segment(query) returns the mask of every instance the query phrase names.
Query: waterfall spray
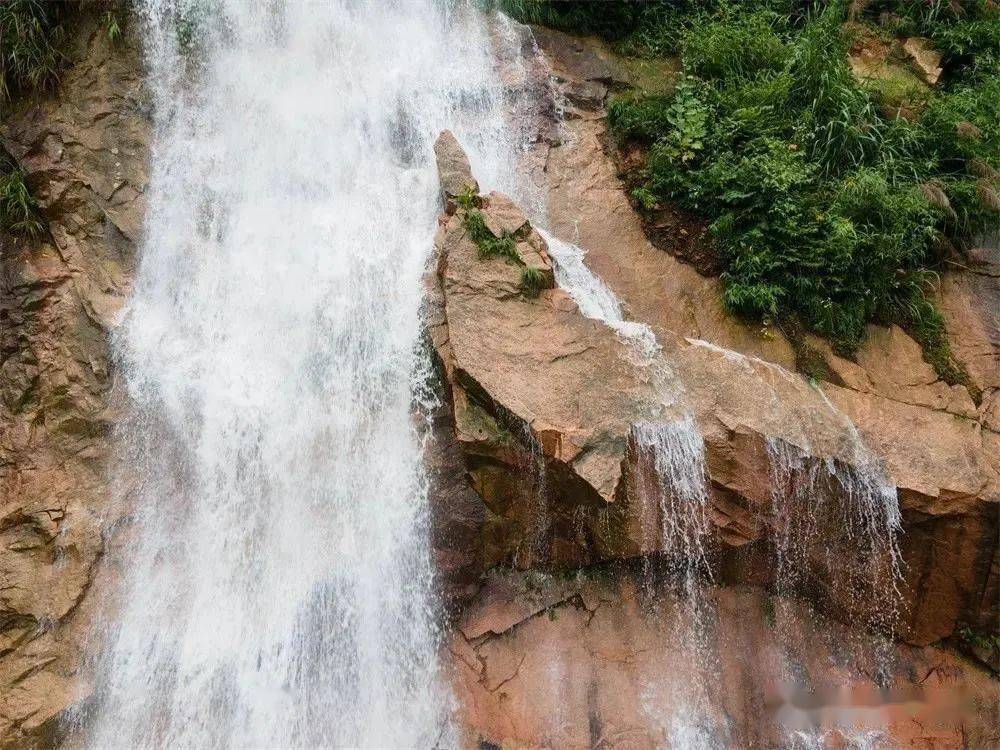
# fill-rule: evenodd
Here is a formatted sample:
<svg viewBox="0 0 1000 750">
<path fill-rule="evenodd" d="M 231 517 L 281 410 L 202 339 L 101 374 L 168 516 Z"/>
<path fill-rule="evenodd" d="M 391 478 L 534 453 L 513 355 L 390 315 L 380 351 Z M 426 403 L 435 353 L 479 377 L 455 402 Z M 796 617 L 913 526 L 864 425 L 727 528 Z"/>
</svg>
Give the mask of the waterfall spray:
<svg viewBox="0 0 1000 750">
<path fill-rule="evenodd" d="M 429 747 L 446 740 L 450 700 L 437 671 L 438 641 L 427 538 L 426 482 L 410 414 L 424 363 L 418 355 L 420 280 L 431 246 L 439 202 L 432 141 L 446 126 L 459 134 L 485 184 L 500 179 L 515 161 L 486 35 L 475 12 L 465 5 L 427 2 L 256 2 L 252 0 L 148 0 L 141 6 L 155 121 L 148 215 L 135 291 L 114 344 L 132 415 L 119 433 L 120 487 L 137 486 L 119 602 L 109 605 L 93 706 L 80 731 L 93 747 Z"/>
</svg>

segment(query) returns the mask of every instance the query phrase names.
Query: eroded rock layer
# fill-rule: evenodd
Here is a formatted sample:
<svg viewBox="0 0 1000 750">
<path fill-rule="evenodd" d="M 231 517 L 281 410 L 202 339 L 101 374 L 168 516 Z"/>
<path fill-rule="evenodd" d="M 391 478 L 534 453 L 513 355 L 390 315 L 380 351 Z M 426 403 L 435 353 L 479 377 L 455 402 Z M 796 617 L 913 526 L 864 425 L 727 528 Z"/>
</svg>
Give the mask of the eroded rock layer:
<svg viewBox="0 0 1000 750">
<path fill-rule="evenodd" d="M 713 588 L 706 594 L 712 616 L 704 618 L 703 651 L 713 655 L 708 680 L 694 660 L 682 630 L 690 627 L 689 602 L 668 590 L 647 595 L 642 577 L 614 569 L 579 574 L 571 579 L 512 573 L 492 575 L 460 621 L 451 643 L 455 686 L 469 747 L 485 740 L 505 747 L 634 748 L 672 747 L 708 728 L 723 746 L 746 748 L 803 747 L 870 747 L 987 748 L 1000 742 L 997 726 L 1000 708 L 995 680 L 964 659 L 935 647 L 895 647 L 887 674 L 872 657 L 876 644 L 815 613 L 801 601 L 779 598 L 749 587 Z M 685 704 L 697 681 L 704 680 L 705 706 Z"/>
</svg>

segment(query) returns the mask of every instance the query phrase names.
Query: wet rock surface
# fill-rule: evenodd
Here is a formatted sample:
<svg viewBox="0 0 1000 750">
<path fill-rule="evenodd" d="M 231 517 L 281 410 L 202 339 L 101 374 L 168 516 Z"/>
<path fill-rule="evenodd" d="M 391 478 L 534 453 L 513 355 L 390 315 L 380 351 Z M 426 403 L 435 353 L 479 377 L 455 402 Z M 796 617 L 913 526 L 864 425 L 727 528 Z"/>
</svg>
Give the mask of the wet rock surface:
<svg viewBox="0 0 1000 750">
<path fill-rule="evenodd" d="M 942 382 L 922 358 L 918 344 L 898 327 L 870 327 L 869 338 L 853 362 L 836 356 L 825 343 L 810 336 L 809 343 L 822 353 L 837 385 L 821 384 L 830 402 L 857 424 L 860 435 L 886 465 L 899 490 L 904 515 L 907 580 L 914 602 L 910 609 L 910 639 L 927 644 L 967 625 L 995 632 L 999 621 L 995 566 L 1000 505 L 996 417 L 1000 354 L 1000 278 L 997 273 L 995 238 L 983 238 L 985 247 L 972 251 L 973 265 L 943 274 L 937 297 L 955 354 L 982 396 L 977 406 L 969 389 Z M 792 378 L 797 353 L 780 329 L 753 327 L 733 317 L 722 307 L 720 280 L 700 275 L 692 266 L 652 246 L 627 198 L 616 167 L 606 149 L 608 141 L 602 106 L 580 107 L 561 124 L 562 144 L 546 149 L 550 228 L 559 236 L 577 242 L 586 252 L 586 263 L 616 292 L 632 319 L 731 351 L 715 355 L 720 363 L 737 352 L 748 356 L 743 364 L 765 374 L 762 361 L 778 365 Z M 636 82 L 598 39 L 566 40 L 563 35 L 545 30 L 537 35 L 542 52 L 549 57 L 559 90 L 613 75 L 619 86 Z M 706 383 L 717 376 L 722 390 L 742 402 L 747 386 L 710 371 L 699 374 L 678 363 L 678 376 Z M 752 424 L 766 418 L 784 422 L 781 410 L 757 399 L 757 408 L 748 410 Z M 816 410 L 808 401 L 799 401 L 792 420 Z M 751 393 L 775 377 L 773 372 L 748 382 Z M 737 469 L 745 477 L 762 476 L 750 464 Z M 726 413 L 720 421 L 730 430 L 741 421 Z M 783 387 L 773 391 L 776 405 L 786 400 Z M 697 402 L 702 389 L 695 383 L 688 391 Z M 932 607 L 919 591 L 934 590 Z M 713 438 L 705 435 L 711 465 Z M 736 487 L 740 505 L 747 493 Z"/>
<path fill-rule="evenodd" d="M 568 579 L 498 572 L 490 576 L 455 632 L 450 645 L 454 689 L 460 701 L 466 746 L 486 742 L 518 747 L 613 748 L 653 748 L 695 737 L 699 724 L 711 727 L 724 746 L 747 748 L 800 747 L 991 747 L 999 741 L 1000 695 L 997 682 L 967 660 L 939 648 L 896 646 L 877 661 L 878 645 L 815 613 L 803 602 L 744 587 L 712 587 L 703 592 L 703 631 L 691 633 L 691 602 L 668 588 L 650 591 L 641 575 L 605 568 Z M 686 705 L 684 698 L 700 680 L 707 698 L 704 706 Z M 714 656 L 708 665 L 692 663 L 700 650 Z"/>
<path fill-rule="evenodd" d="M 47 226 L 45 237 L 35 242 L 2 235 L 2 276 L 0 295 L 0 377 L 0 686 L 0 747 L 20 747 L 53 741 L 57 715 L 86 687 L 78 671 L 90 607 L 88 597 L 109 528 L 120 514 L 111 507 L 108 483 L 110 434 L 117 417 L 112 401 L 112 368 L 108 356 L 108 337 L 129 290 L 142 218 L 149 125 L 143 112 L 139 58 L 136 41 L 123 39 L 114 47 L 96 22 L 84 18 L 75 32 L 69 51 L 71 61 L 55 94 L 19 99 L 0 122 L 0 144 L 22 166 Z"/>
<path fill-rule="evenodd" d="M 436 276 L 430 283 L 432 336 L 451 391 L 455 432 L 474 486 L 488 508 L 480 540 L 485 567 L 498 563 L 570 566 L 649 553 L 662 548 L 662 540 L 644 538 L 641 532 L 642 501 L 628 487 L 630 426 L 637 421 L 674 422 L 690 412 L 703 440 L 719 546 L 723 549 L 768 542 L 767 516 L 773 500 L 772 460 L 767 447 L 775 440 L 795 447 L 814 461 L 831 460 L 849 473 L 873 460 L 882 462 L 898 489 L 905 524 L 914 528 L 904 545 L 907 601 L 904 630 L 913 643 L 929 643 L 952 634 L 963 623 L 988 623 L 993 605 L 983 596 L 989 586 L 996 531 L 997 483 L 990 436 L 972 416 L 973 404 L 956 393 L 963 414 L 909 404 L 880 395 L 874 385 L 867 391 L 816 385 L 781 365 L 657 326 L 655 330 L 662 349 L 653 363 L 637 361 L 634 347 L 607 325 L 584 317 L 573 299 L 557 288 L 531 300 L 517 293 L 515 269 L 498 259 L 479 259 L 459 213 L 441 218 Z M 903 332 L 890 328 L 887 345 L 905 351 L 913 367 L 897 371 L 871 351 L 866 353 L 871 382 L 888 391 L 927 382 L 932 376 Z M 728 318 L 726 325 L 737 331 L 743 324 Z M 678 262 L 660 252 L 659 261 Z M 619 243 L 618 254 L 632 251 Z M 645 243 L 636 227 L 636 242 Z"/>
</svg>

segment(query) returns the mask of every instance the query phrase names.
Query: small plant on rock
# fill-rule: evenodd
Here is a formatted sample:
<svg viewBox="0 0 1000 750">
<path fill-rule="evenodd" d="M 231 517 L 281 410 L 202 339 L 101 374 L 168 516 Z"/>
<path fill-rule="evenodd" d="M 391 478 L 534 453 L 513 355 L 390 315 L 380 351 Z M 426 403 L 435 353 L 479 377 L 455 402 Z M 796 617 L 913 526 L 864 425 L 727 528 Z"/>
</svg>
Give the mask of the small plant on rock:
<svg viewBox="0 0 1000 750">
<path fill-rule="evenodd" d="M 36 237 L 42 233 L 44 227 L 38 216 L 37 203 L 27 187 L 24 172 L 7 160 L 0 157 L 0 230 L 27 237 Z"/>
<path fill-rule="evenodd" d="M 459 206 L 467 211 L 471 211 L 479 207 L 480 202 L 480 198 L 475 189 L 470 186 L 461 194 L 454 198 Z"/>
<path fill-rule="evenodd" d="M 520 286 L 524 296 L 533 298 L 537 297 L 544 287 L 544 277 L 541 271 L 535 267 L 527 266 L 521 269 L 521 279 Z"/>
<path fill-rule="evenodd" d="M 122 31 L 118 16 L 113 10 L 107 10 L 102 17 L 102 22 L 110 41 L 114 43 L 120 38 Z"/>
<path fill-rule="evenodd" d="M 515 238 L 508 232 L 504 231 L 500 237 L 495 236 L 486 225 L 485 218 L 481 211 L 473 209 L 466 212 L 464 223 L 470 236 L 477 246 L 481 258 L 494 257 L 501 257 L 520 262 L 517 252 Z"/>
</svg>

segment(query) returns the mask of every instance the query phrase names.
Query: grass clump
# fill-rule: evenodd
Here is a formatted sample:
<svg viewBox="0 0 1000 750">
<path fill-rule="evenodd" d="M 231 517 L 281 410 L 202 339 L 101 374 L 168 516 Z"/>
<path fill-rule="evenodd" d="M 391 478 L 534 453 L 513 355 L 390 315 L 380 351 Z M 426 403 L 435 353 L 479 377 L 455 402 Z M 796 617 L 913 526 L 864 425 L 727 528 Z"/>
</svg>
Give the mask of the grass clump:
<svg viewBox="0 0 1000 750">
<path fill-rule="evenodd" d="M 1000 635 L 980 632 L 968 627 L 964 627 L 958 633 L 959 637 L 963 643 L 971 647 L 983 650 L 989 652 L 996 652 L 1000 651 Z"/>
<path fill-rule="evenodd" d="M 725 304 L 738 314 L 765 322 L 791 316 L 830 338 L 840 353 L 852 354 L 864 340 L 867 323 L 901 323 L 923 343 L 926 358 L 948 382 L 962 382 L 964 376 L 951 357 L 942 321 L 928 294 L 948 247 L 959 247 L 1000 220 L 1000 45 L 1000 16 L 988 3 L 966 2 L 962 15 L 928 17 L 926 3 L 886 2 L 870 6 L 861 22 L 873 24 L 888 14 L 941 45 L 945 75 L 907 119 L 883 106 L 890 92 L 876 91 L 857 80 L 848 63 L 847 8 L 840 1 L 811 7 L 804 3 L 731 0 L 727 3 L 704 3 L 683 22 L 672 52 L 680 55 L 684 71 L 671 95 L 644 96 L 640 91 L 618 97 L 609 108 L 609 125 L 618 139 L 645 147 L 645 167 L 634 176 L 632 194 L 644 208 L 667 200 L 707 218 L 724 270 Z"/>
<path fill-rule="evenodd" d="M 33 238 L 39 236 L 43 230 L 43 225 L 39 217 L 37 203 L 27 187 L 24 172 L 9 159 L 0 154 L 0 230 L 24 237 Z"/>
<path fill-rule="evenodd" d="M 521 275 L 520 286 L 525 296 L 534 298 L 538 296 L 545 285 L 544 276 L 539 268 L 528 266 L 524 266 L 521 270 Z"/>
<path fill-rule="evenodd" d="M 487 226 L 484 215 L 479 209 L 481 200 L 473 191 L 457 197 L 457 203 L 465 209 L 464 225 L 470 237 L 477 246 L 478 254 L 481 259 L 492 258 L 502 258 L 521 267 L 520 286 L 523 296 L 531 298 L 537 297 L 546 286 L 545 276 L 540 269 L 525 264 L 517 250 L 517 241 L 516 236 L 503 229 L 500 237 L 495 236 Z"/>
<path fill-rule="evenodd" d="M 776 14 L 766 11 L 757 11 L 709 20 L 694 25 L 682 37 L 681 50 L 685 67 L 691 74 L 703 78 L 720 78 L 751 77 L 767 71 L 780 70 L 788 53 L 787 48 L 775 29 L 780 23 Z"/>
<path fill-rule="evenodd" d="M 121 11 L 125 0 L 0 0 L 0 102 L 8 100 L 17 92 L 53 89 L 58 81 L 60 72 L 66 60 L 63 50 L 67 40 L 66 26 L 68 21 L 83 10 L 89 8 L 101 9 L 100 24 L 112 43 L 116 42 L 122 35 Z"/>
<path fill-rule="evenodd" d="M 516 239 L 509 233 L 504 231 L 500 237 L 495 237 L 486 225 L 484 215 L 477 209 L 466 210 L 464 222 L 466 228 L 477 247 L 480 258 L 501 257 L 520 262 L 516 247 Z"/>
<path fill-rule="evenodd" d="M 64 40 L 65 34 L 61 23 L 66 4 L 45 0 L 3 0 L 0 4 L 0 100 L 9 99 L 13 92 L 20 90 L 45 89 L 55 84 L 63 57 L 60 48 Z"/>
<path fill-rule="evenodd" d="M 117 42 L 122 33 L 121 23 L 118 14 L 113 10 L 108 10 L 101 16 L 101 23 L 107 35 L 109 40 L 113 43 Z"/>
</svg>

